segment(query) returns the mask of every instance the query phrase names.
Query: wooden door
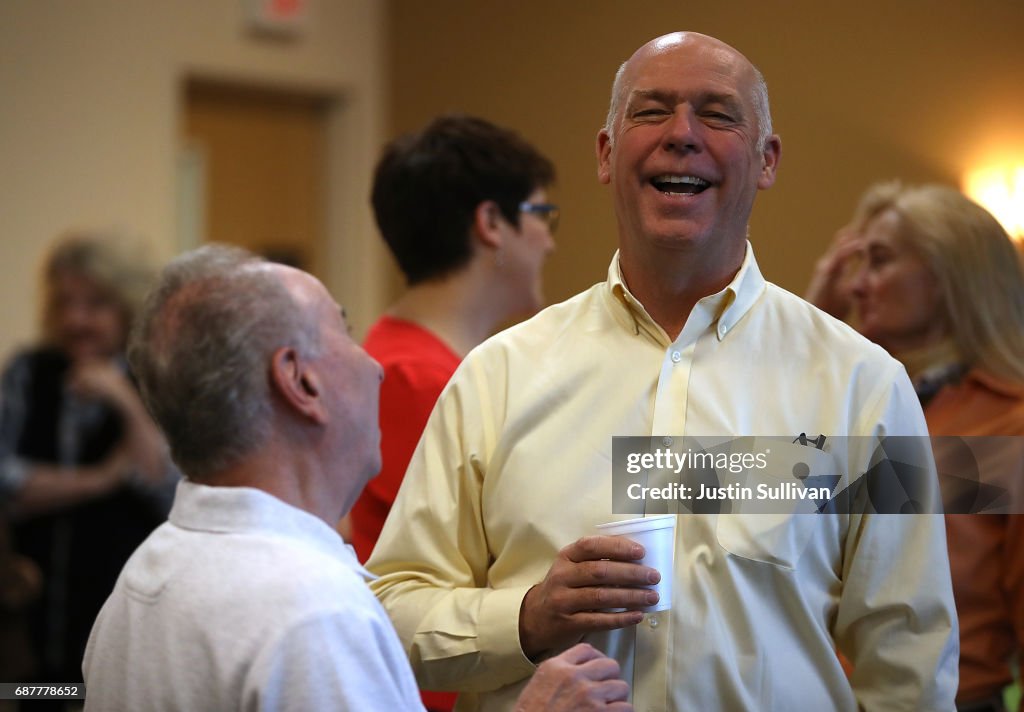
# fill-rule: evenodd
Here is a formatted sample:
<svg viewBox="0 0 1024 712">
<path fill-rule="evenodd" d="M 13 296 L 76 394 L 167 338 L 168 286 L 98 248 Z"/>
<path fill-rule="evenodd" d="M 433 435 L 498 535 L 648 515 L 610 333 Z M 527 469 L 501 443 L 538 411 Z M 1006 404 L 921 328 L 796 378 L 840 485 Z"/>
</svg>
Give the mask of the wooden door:
<svg viewBox="0 0 1024 712">
<path fill-rule="evenodd" d="M 326 174 L 328 101 L 324 97 L 210 82 L 190 82 L 186 91 L 185 150 L 191 157 L 191 170 L 202 174 L 192 182 L 202 193 L 195 202 L 201 214 L 195 217 L 201 239 L 240 245 L 273 259 L 305 269 L 323 279 L 326 273 Z"/>
</svg>

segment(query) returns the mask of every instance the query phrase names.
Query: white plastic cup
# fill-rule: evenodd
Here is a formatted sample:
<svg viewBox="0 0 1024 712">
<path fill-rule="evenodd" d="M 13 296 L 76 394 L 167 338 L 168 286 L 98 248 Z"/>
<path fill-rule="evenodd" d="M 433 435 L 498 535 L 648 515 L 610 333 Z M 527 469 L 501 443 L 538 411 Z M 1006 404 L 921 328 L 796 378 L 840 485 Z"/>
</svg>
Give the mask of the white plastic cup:
<svg viewBox="0 0 1024 712">
<path fill-rule="evenodd" d="M 659 593 L 659 602 L 642 609 L 647 612 L 667 610 L 671 607 L 672 591 L 676 514 L 668 514 L 624 520 L 597 525 L 596 528 L 601 535 L 622 537 L 638 543 L 644 547 L 645 555 L 638 563 L 658 570 L 661 575 L 660 583 L 648 587 Z"/>
</svg>

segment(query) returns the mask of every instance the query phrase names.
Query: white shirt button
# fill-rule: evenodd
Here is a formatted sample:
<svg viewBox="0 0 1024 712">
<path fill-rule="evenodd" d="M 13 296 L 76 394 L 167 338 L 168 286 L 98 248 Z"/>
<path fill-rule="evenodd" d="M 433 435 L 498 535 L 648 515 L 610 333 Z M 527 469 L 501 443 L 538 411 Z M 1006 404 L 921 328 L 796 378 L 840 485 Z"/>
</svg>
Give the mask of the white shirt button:
<svg viewBox="0 0 1024 712">
<path fill-rule="evenodd" d="M 662 440 L 662 445 L 666 447 L 670 447 L 673 443 L 673 441 L 672 437 L 668 436 L 664 436 Z"/>
<path fill-rule="evenodd" d="M 675 363 L 679 363 L 682 359 L 682 354 L 678 351 L 671 351 L 671 360 Z"/>
</svg>

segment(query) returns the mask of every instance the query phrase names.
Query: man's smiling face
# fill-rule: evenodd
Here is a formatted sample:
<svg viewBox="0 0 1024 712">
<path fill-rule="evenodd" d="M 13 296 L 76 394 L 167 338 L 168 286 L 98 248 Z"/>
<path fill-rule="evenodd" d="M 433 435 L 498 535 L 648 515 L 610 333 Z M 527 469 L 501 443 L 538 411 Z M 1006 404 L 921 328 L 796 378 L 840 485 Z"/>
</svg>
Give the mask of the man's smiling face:
<svg viewBox="0 0 1024 712">
<path fill-rule="evenodd" d="M 735 262 L 734 269 L 743 255 L 747 224 L 757 190 L 772 186 L 779 154 L 779 138 L 768 136 L 763 147 L 759 145 L 759 123 L 754 96 L 756 76 L 748 61 L 729 46 L 702 35 L 674 34 L 649 42 L 628 61 L 622 80 L 619 108 L 610 127 L 598 135 L 599 180 L 612 185 L 623 252 L 656 246 L 669 249 L 698 250 L 702 258 L 717 262 Z"/>
</svg>

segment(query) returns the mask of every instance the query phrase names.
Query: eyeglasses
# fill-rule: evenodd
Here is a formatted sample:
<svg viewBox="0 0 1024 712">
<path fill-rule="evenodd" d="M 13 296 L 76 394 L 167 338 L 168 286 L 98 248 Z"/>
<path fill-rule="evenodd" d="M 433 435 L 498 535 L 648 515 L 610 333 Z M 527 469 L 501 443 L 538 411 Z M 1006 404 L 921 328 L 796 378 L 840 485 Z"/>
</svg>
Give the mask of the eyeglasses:
<svg viewBox="0 0 1024 712">
<path fill-rule="evenodd" d="M 550 203 L 533 203 L 526 201 L 520 203 L 518 207 L 521 212 L 535 214 L 546 223 L 550 233 L 554 234 L 559 223 L 560 211 L 557 205 Z"/>
</svg>

